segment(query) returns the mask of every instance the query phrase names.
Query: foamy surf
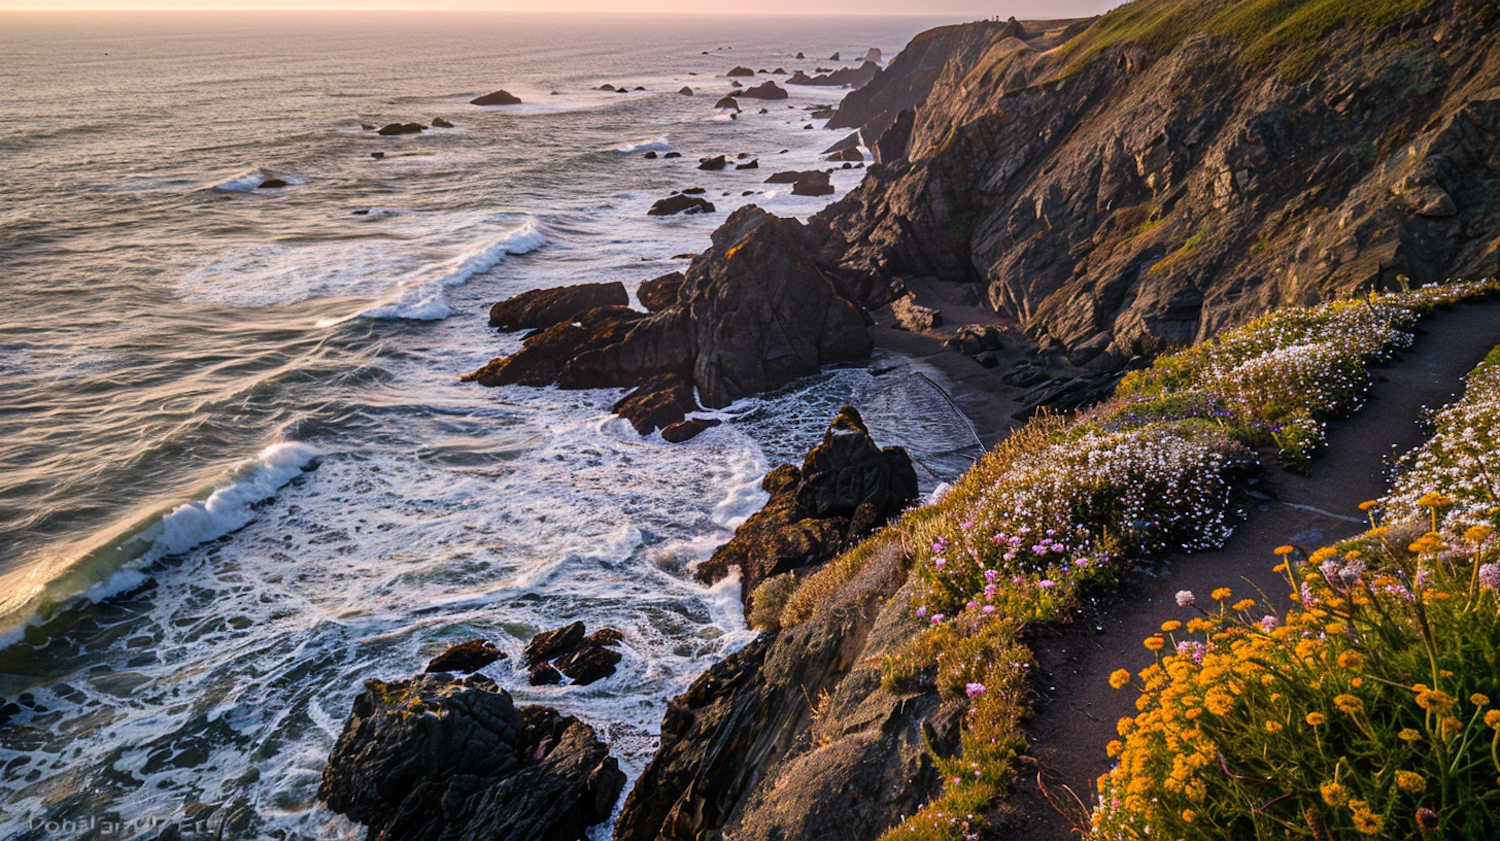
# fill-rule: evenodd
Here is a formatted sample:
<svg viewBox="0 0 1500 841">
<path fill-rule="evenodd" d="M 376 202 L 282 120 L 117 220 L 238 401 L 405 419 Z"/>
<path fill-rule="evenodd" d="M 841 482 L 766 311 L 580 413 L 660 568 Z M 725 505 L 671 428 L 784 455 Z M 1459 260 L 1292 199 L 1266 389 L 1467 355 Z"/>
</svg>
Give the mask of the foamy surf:
<svg viewBox="0 0 1500 841">
<path fill-rule="evenodd" d="M 545 244 L 548 240 L 531 219 L 494 241 L 440 264 L 432 269 L 419 271 L 397 283 L 395 292 L 373 305 L 344 317 L 320 320 L 318 327 L 331 327 L 356 318 L 379 319 L 400 319 L 426 321 L 440 320 L 452 314 L 453 310 L 443 298 L 443 289 L 463 283 L 473 277 L 494 267 L 507 257 L 529 253 Z"/>
<path fill-rule="evenodd" d="M 176 506 L 164 514 L 152 515 L 110 538 L 100 546 L 57 568 L 59 574 L 47 581 L 31 574 L 7 576 L 0 584 L 0 612 L 0 649 L 17 641 L 28 623 L 43 620 L 81 601 L 98 602 L 139 588 L 149 581 L 148 569 L 156 562 L 240 530 L 256 517 L 256 506 L 273 497 L 287 483 L 315 465 L 320 451 L 304 443 L 275 443 L 233 469 L 224 484 L 201 498 Z"/>
<path fill-rule="evenodd" d="M 609 151 L 624 153 L 634 153 L 652 151 L 663 152 L 671 149 L 666 134 L 650 139 L 635 141 L 630 141 L 610 148 Z"/>
<path fill-rule="evenodd" d="M 203 187 L 212 191 L 247 193 L 258 190 L 269 181 L 275 180 L 283 182 L 285 187 L 306 185 L 306 179 L 290 174 L 262 168 L 244 172 L 219 182 Z"/>
</svg>

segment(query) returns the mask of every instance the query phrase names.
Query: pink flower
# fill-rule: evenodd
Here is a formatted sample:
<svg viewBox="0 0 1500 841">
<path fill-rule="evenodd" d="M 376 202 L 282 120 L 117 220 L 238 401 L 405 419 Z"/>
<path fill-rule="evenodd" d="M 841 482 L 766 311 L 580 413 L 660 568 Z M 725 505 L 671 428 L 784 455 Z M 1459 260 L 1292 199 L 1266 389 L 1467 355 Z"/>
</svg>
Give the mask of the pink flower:
<svg viewBox="0 0 1500 841">
<path fill-rule="evenodd" d="M 927 609 L 925 606 L 921 606 L 916 610 L 915 615 L 918 617 L 925 617 L 927 613 Z"/>
<path fill-rule="evenodd" d="M 991 582 L 995 581 L 999 574 L 994 569 L 986 569 L 983 573 L 985 580 Z"/>
<path fill-rule="evenodd" d="M 1186 607 L 1195 604 L 1195 595 L 1189 590 L 1182 590 L 1177 592 L 1175 597 L 1176 603 L 1179 607 Z"/>
<path fill-rule="evenodd" d="M 961 528 L 967 531 L 972 529 L 975 525 L 975 521 L 971 519 L 966 521 L 961 524 Z"/>
<path fill-rule="evenodd" d="M 1038 586 L 1045 589 L 1051 588 L 1055 586 L 1055 582 L 1049 578 L 1050 579 L 1044 579 L 1038 582 Z"/>
<path fill-rule="evenodd" d="M 971 682 L 966 685 L 966 693 L 971 700 L 982 694 L 986 691 L 986 687 L 981 683 L 977 683 Z"/>
<path fill-rule="evenodd" d="M 933 615 L 930 620 L 932 624 L 938 624 L 942 622 L 945 618 L 944 614 L 939 613 Z"/>
<path fill-rule="evenodd" d="M 937 568 L 941 568 L 945 566 L 945 559 L 940 557 L 935 560 L 935 565 Z"/>
<path fill-rule="evenodd" d="M 984 605 L 982 608 L 982 612 L 986 614 L 990 614 L 995 611 L 995 607 L 992 605 Z"/>
</svg>

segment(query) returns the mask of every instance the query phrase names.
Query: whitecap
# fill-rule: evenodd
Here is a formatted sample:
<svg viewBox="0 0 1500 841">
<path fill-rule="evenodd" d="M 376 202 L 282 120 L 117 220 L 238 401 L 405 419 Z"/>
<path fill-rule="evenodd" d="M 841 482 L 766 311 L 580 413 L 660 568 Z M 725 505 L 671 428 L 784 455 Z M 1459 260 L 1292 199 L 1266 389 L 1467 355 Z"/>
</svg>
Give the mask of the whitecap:
<svg viewBox="0 0 1500 841">
<path fill-rule="evenodd" d="M 652 151 L 661 152 L 667 151 L 671 148 L 666 135 L 662 135 L 651 139 L 631 141 L 610 148 L 609 151 L 624 153 L 632 153 Z"/>
</svg>

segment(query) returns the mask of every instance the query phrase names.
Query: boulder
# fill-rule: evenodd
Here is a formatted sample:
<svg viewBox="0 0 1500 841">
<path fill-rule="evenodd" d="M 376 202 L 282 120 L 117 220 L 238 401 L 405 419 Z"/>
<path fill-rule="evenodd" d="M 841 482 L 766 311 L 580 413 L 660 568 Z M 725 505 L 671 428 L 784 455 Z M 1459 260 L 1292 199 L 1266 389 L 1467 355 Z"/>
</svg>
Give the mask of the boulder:
<svg viewBox="0 0 1500 841">
<path fill-rule="evenodd" d="M 684 274 L 675 271 L 668 274 L 643 282 L 637 290 L 637 297 L 648 312 L 659 312 L 667 308 L 677 301 L 679 292 L 684 281 Z"/>
<path fill-rule="evenodd" d="M 657 159 L 659 157 L 657 151 L 646 151 L 643 156 L 644 159 L 653 160 Z"/>
<path fill-rule="evenodd" d="M 740 93 L 741 97 L 769 100 L 783 100 L 788 98 L 788 92 L 781 88 L 773 81 L 767 81 L 759 85 L 744 90 Z"/>
<path fill-rule="evenodd" d="M 828 174 L 823 172 L 804 173 L 805 177 L 796 181 L 793 185 L 792 195 L 809 196 L 818 196 L 829 195 L 835 192 L 835 188 L 831 185 Z"/>
<path fill-rule="evenodd" d="M 945 345 L 963 354 L 972 356 L 981 352 L 999 350 L 1003 348 L 1001 331 L 994 326 L 965 325 L 957 330 L 955 335 L 944 341 Z"/>
<path fill-rule="evenodd" d="M 612 408 L 614 412 L 629 421 L 639 434 L 647 435 L 658 429 L 664 428 L 683 421 L 687 413 L 698 410 L 691 381 L 681 373 L 666 373 L 650 378 L 618 401 Z"/>
<path fill-rule="evenodd" d="M 282 179 L 273 177 L 266 179 L 259 184 L 256 189 L 276 189 L 288 187 L 288 182 Z"/>
<path fill-rule="evenodd" d="M 508 658 L 508 653 L 495 647 L 488 640 L 476 639 L 453 645 L 428 663 L 425 673 L 451 672 L 458 673 L 473 673 L 498 660 Z"/>
<path fill-rule="evenodd" d="M 605 628 L 586 636 L 583 622 L 576 622 L 560 628 L 538 634 L 526 648 L 526 663 L 532 668 L 531 685 L 550 685 L 560 682 L 561 675 L 565 675 L 578 685 L 586 685 L 614 674 L 622 655 L 611 648 L 623 640 L 623 634 L 615 629 Z"/>
<path fill-rule="evenodd" d="M 527 291 L 494 305 L 490 310 L 489 325 L 505 331 L 524 329 L 546 328 L 573 319 L 584 312 L 606 306 L 625 306 L 629 299 L 622 283 L 613 282 L 585 284 Z"/>
<path fill-rule="evenodd" d="M 480 106 L 503 105 L 513 105 L 522 103 L 520 98 L 502 89 L 479 97 L 475 99 L 471 100 L 470 104 Z"/>
<path fill-rule="evenodd" d="M 694 92 L 692 88 L 688 86 L 683 86 L 685 87 L 680 88 L 678 92 L 680 95 L 689 96 L 693 96 Z"/>
<path fill-rule="evenodd" d="M 714 108 L 732 108 L 737 111 L 740 110 L 740 102 L 731 96 L 727 96 L 714 103 Z"/>
<path fill-rule="evenodd" d="M 737 66 L 729 70 L 725 75 L 728 77 L 748 77 L 756 75 L 753 70 L 747 67 L 741 66 Z"/>
<path fill-rule="evenodd" d="M 661 434 L 663 439 L 671 443 L 681 443 L 695 437 L 706 429 L 719 425 L 721 421 L 717 419 L 701 419 L 695 418 L 681 421 L 663 428 Z"/>
<path fill-rule="evenodd" d="M 777 67 L 775 70 L 771 71 L 773 75 L 786 75 L 787 71 L 781 67 Z"/>
<path fill-rule="evenodd" d="M 606 83 L 601 85 L 596 88 L 596 90 L 606 92 L 618 92 L 617 88 L 611 84 Z"/>
<path fill-rule="evenodd" d="M 652 216 L 661 216 L 681 214 L 712 213 L 716 211 L 715 205 L 700 197 L 680 194 L 657 200 L 646 213 Z"/>
<path fill-rule="evenodd" d="M 745 170 L 758 169 L 759 167 L 758 160 L 749 160 L 751 161 L 736 164 L 736 170 Z"/>
<path fill-rule="evenodd" d="M 787 464 L 768 473 L 761 485 L 771 496 L 765 507 L 740 526 L 731 540 L 698 569 L 699 578 L 709 583 L 723 578 L 734 567 L 741 569 L 743 598 L 748 616 L 751 596 L 760 584 L 771 577 L 820 565 L 916 500 L 920 492 L 911 459 L 901 447 L 878 448 L 856 409 L 846 404 L 826 432 L 821 443 L 808 453 L 800 469 Z"/>
<path fill-rule="evenodd" d="M 891 306 L 897 329 L 915 332 L 922 332 L 934 329 L 942 324 L 941 314 L 935 309 L 917 304 L 913 295 L 907 295 L 892 301 Z"/>
<path fill-rule="evenodd" d="M 377 134 L 384 136 L 394 136 L 410 134 L 418 134 L 426 130 L 426 127 L 419 123 L 390 123 L 378 129 Z"/>
<path fill-rule="evenodd" d="M 432 119 L 430 126 L 433 128 L 453 128 L 454 124 L 450 121 L 442 117 L 437 117 Z"/>
<path fill-rule="evenodd" d="M 671 151 L 665 153 L 662 155 L 663 159 L 670 159 L 679 158 L 683 155 L 679 152 Z"/>
<path fill-rule="evenodd" d="M 577 621 L 568 625 L 536 634 L 522 652 L 527 666 L 534 666 L 543 661 L 552 659 L 575 649 L 582 643 L 586 635 L 586 627 L 582 621 Z"/>
<path fill-rule="evenodd" d="M 589 828 L 609 818 L 626 778 L 591 727 L 546 707 L 515 708 L 510 695 L 483 676 L 459 678 L 439 673 L 391 683 L 370 680 L 358 697 L 329 758 L 318 796 L 330 809 L 368 827 L 370 839 L 400 838 L 415 841 L 474 841 L 497 838 L 526 838 L 541 841 L 583 841 Z"/>
<path fill-rule="evenodd" d="M 724 169 L 727 164 L 727 158 L 723 155 L 719 155 L 713 157 L 701 158 L 697 169 L 711 171 L 716 171 Z"/>
</svg>

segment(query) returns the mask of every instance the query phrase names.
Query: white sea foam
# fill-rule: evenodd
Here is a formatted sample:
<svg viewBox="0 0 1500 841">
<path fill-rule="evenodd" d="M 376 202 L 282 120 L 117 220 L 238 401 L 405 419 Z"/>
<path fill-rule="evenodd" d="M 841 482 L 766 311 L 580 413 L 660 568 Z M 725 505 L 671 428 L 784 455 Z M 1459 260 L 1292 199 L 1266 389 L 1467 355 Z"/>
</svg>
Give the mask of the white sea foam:
<svg viewBox="0 0 1500 841">
<path fill-rule="evenodd" d="M 632 153 L 652 151 L 662 152 L 669 151 L 671 147 L 665 134 L 651 139 L 627 142 L 611 148 L 610 151 L 625 153 Z"/>
<path fill-rule="evenodd" d="M 319 322 L 319 326 L 327 327 L 358 317 L 377 319 L 439 320 L 451 315 L 453 310 L 443 299 L 443 288 L 463 283 L 475 276 L 492 268 L 508 256 L 524 254 L 540 248 L 548 240 L 532 221 L 528 221 L 495 240 L 459 255 L 431 269 L 426 268 L 399 282 L 394 292 L 376 304 L 344 318 L 332 319 Z"/>
<path fill-rule="evenodd" d="M 305 178 L 264 168 L 259 168 L 230 177 L 206 187 L 208 189 L 225 192 L 238 192 L 247 193 L 259 189 L 261 184 L 270 179 L 278 179 L 285 182 L 289 186 L 300 186 L 307 183 Z"/>
</svg>

